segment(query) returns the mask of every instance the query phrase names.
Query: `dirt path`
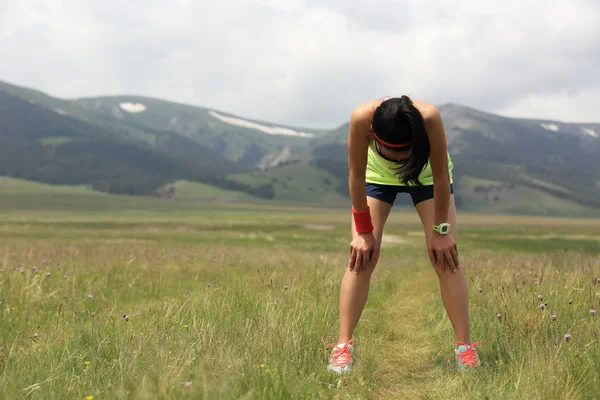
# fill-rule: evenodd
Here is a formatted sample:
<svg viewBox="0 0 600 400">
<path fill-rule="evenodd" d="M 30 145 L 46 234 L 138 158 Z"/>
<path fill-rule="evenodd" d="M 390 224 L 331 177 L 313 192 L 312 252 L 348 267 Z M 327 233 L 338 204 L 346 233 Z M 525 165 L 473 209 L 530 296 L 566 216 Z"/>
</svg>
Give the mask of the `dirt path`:
<svg viewBox="0 0 600 400">
<path fill-rule="evenodd" d="M 435 395 L 443 395 L 438 391 L 447 386 L 447 382 L 441 382 L 444 378 L 436 362 L 432 343 L 434 339 L 434 333 L 427 327 L 426 320 L 432 300 L 439 295 L 438 281 L 433 270 L 424 268 L 416 272 L 405 275 L 402 284 L 384 304 L 385 318 L 389 321 L 391 337 L 381 346 L 379 358 L 380 366 L 377 372 L 378 380 L 386 383 L 381 387 L 377 398 L 386 399 L 441 398 Z M 447 356 L 451 357 L 451 346 Z"/>
</svg>

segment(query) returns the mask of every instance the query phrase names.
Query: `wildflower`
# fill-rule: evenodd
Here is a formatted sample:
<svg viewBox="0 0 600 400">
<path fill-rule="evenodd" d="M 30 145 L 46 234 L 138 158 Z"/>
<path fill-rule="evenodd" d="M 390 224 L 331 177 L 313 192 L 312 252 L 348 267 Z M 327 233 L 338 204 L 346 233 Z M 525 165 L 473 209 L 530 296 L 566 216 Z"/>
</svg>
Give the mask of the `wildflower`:
<svg viewBox="0 0 600 400">
<path fill-rule="evenodd" d="M 272 371 L 270 369 L 266 369 L 265 371 L 266 373 L 270 373 Z"/>
<path fill-rule="evenodd" d="M 93 299 L 93 295 L 92 294 L 88 294 L 88 299 Z"/>
<path fill-rule="evenodd" d="M 564 340 L 567 341 L 569 341 L 571 337 L 571 335 L 569 334 L 565 334 L 564 336 Z"/>
<path fill-rule="evenodd" d="M 594 309 L 590 309 L 589 312 L 589 314 L 593 316 L 594 314 L 595 316 L 596 310 Z"/>
<path fill-rule="evenodd" d="M 93 400 L 93 396 L 91 395 L 90 395 L 86 397 L 86 400 Z"/>
<path fill-rule="evenodd" d="M 480 293 L 481 293 L 483 289 L 480 287 L 478 289 L 479 294 Z"/>
<path fill-rule="evenodd" d="M 89 361 L 85 361 L 84 363 L 85 365 L 89 365 L 92 363 Z"/>
<path fill-rule="evenodd" d="M 502 315 L 499 313 L 498 315 L 497 313 L 497 318 L 500 319 L 501 319 Z"/>
<path fill-rule="evenodd" d="M 190 381 L 188 381 L 184 383 L 184 385 L 187 389 L 188 388 L 192 386 L 192 382 Z"/>
<path fill-rule="evenodd" d="M 570 286 L 566 285 L 565 284 L 564 289 L 568 289 L 569 287 Z"/>
<path fill-rule="evenodd" d="M 20 347 L 19 349 L 20 351 L 24 351 L 24 347 Z"/>
<path fill-rule="evenodd" d="M 141 311 L 137 310 L 139 311 L 136 311 L 135 315 L 136 317 L 140 315 L 141 315 Z"/>
<path fill-rule="evenodd" d="M 265 366 L 265 364 L 260 364 L 259 366 L 260 368 L 264 368 Z"/>
<path fill-rule="evenodd" d="M 211 286 L 211 285 L 209 282 L 207 286 L 209 289 Z"/>
<path fill-rule="evenodd" d="M 48 272 L 44 275 L 47 277 L 48 277 L 52 274 L 49 272 Z"/>
<path fill-rule="evenodd" d="M 123 317 L 125 321 L 128 321 L 129 319 L 128 315 L 124 315 Z"/>
<path fill-rule="evenodd" d="M 4 349 L 4 347 L 2 346 L 0 346 L 0 351 L 3 351 Z"/>
<path fill-rule="evenodd" d="M 286 290 L 286 292 L 289 288 L 289 286 L 288 285 L 284 285 L 284 290 Z"/>
<path fill-rule="evenodd" d="M 538 297 L 538 300 L 542 301 L 543 300 L 543 296 L 540 294 L 536 297 Z"/>
<path fill-rule="evenodd" d="M 65 273 L 64 278 L 65 279 L 69 278 L 68 277 Z"/>
<path fill-rule="evenodd" d="M 33 336 L 35 338 L 37 338 L 39 336 L 38 333 L 34 333 Z"/>
<path fill-rule="evenodd" d="M 38 268 L 35 266 L 33 266 L 32 269 L 33 272 L 36 273 L 38 272 Z"/>
<path fill-rule="evenodd" d="M 571 300 L 569 300 L 569 304 L 571 305 L 573 301 Z"/>
<path fill-rule="evenodd" d="M 0 273 L 3 273 L 4 271 L 4 269 L 0 269 Z"/>
<path fill-rule="evenodd" d="M 546 305 L 543 303 L 541 304 L 540 305 L 539 307 L 542 309 L 545 309 Z"/>
<path fill-rule="evenodd" d="M 557 319 L 557 315 L 555 314 L 554 313 L 551 317 L 551 318 L 553 321 Z"/>
<path fill-rule="evenodd" d="M 97 312 L 92 312 L 91 315 L 93 317 L 95 317 L 96 313 Z"/>
<path fill-rule="evenodd" d="M 41 263 L 44 264 L 47 262 L 44 260 L 42 260 Z"/>
</svg>

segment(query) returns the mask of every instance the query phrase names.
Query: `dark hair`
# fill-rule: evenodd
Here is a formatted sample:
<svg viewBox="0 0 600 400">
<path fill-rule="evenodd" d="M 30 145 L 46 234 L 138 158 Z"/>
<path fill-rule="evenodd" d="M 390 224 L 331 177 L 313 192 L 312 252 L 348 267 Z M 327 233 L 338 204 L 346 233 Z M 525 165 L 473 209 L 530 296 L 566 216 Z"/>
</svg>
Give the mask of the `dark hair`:
<svg viewBox="0 0 600 400">
<path fill-rule="evenodd" d="M 372 128 L 378 138 L 390 144 L 404 144 L 411 142 L 413 143 L 404 149 L 412 149 L 409 158 L 401 164 L 397 171 L 401 180 L 407 185 L 411 183 L 418 185 L 423 184 L 418 181 L 418 177 L 429 160 L 430 152 L 430 146 L 428 137 L 426 133 L 424 120 L 420 112 L 414 105 L 411 99 L 405 95 L 386 100 L 375 110 L 372 123 Z M 393 150 L 397 149 L 383 145 L 380 141 L 379 145 Z"/>
</svg>

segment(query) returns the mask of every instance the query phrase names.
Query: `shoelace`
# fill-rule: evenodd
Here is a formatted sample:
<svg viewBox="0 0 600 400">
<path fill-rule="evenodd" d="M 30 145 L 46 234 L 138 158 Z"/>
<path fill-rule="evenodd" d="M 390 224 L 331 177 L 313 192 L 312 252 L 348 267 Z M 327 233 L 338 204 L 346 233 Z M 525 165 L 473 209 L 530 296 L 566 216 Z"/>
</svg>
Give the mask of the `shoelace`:
<svg viewBox="0 0 600 400">
<path fill-rule="evenodd" d="M 331 355 L 330 356 L 332 360 L 332 365 L 337 366 L 343 366 L 347 364 L 350 360 L 351 356 L 351 352 L 349 351 L 349 347 L 354 345 L 356 339 L 352 339 L 346 343 L 345 343 L 344 347 L 340 348 L 333 344 L 328 344 L 327 347 L 334 347 Z"/>
<path fill-rule="evenodd" d="M 470 366 L 477 365 L 477 346 L 481 344 L 485 343 L 485 340 L 480 342 L 476 342 L 469 345 L 463 342 L 453 342 L 458 345 L 463 345 L 468 349 L 463 353 L 458 354 L 461 362 L 466 365 Z"/>
</svg>

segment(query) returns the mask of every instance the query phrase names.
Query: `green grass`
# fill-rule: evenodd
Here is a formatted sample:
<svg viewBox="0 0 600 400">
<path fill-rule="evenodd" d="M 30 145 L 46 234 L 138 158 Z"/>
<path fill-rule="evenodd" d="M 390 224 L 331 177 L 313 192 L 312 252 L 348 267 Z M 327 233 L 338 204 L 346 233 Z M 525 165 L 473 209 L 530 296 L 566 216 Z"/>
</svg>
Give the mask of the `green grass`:
<svg viewBox="0 0 600 400">
<path fill-rule="evenodd" d="M 229 202 L 255 201 L 260 200 L 253 196 L 240 192 L 222 189 L 202 183 L 185 181 L 178 181 L 169 186 L 174 188 L 174 198 L 182 200 L 197 201 L 214 201 Z"/>
<path fill-rule="evenodd" d="M 324 345 L 335 341 L 338 327 L 338 296 L 349 244 L 348 211 L 306 207 L 206 203 L 203 207 L 175 206 L 170 203 L 129 203 L 148 199 L 112 198 L 112 208 L 93 210 L 89 199 L 99 195 L 74 186 L 63 199 L 71 198 L 67 209 L 1 208 L 0 218 L 0 397 L 10 399 L 161 399 L 174 398 L 227 399 L 385 398 L 489 399 L 592 399 L 600 390 L 600 314 L 592 317 L 587 310 L 600 308 L 600 286 L 593 279 L 600 276 L 600 220 L 492 216 L 460 214 L 458 243 L 470 289 L 473 340 L 488 340 L 479 350 L 485 365 L 479 370 L 458 374 L 453 365 L 452 330 L 440 300 L 437 279 L 427 260 L 419 219 L 413 212 L 393 211 L 385 233 L 403 238 L 402 242 L 385 246 L 371 283 L 370 297 L 355 333 L 357 344 L 355 371 L 341 379 L 326 372 L 325 364 L 329 348 Z M 549 307 L 541 311 L 537 295 L 542 294 Z M 26 189 L 4 184 L 24 197 Z M 573 336 L 568 343 L 563 338 L 567 332 Z"/>
</svg>

